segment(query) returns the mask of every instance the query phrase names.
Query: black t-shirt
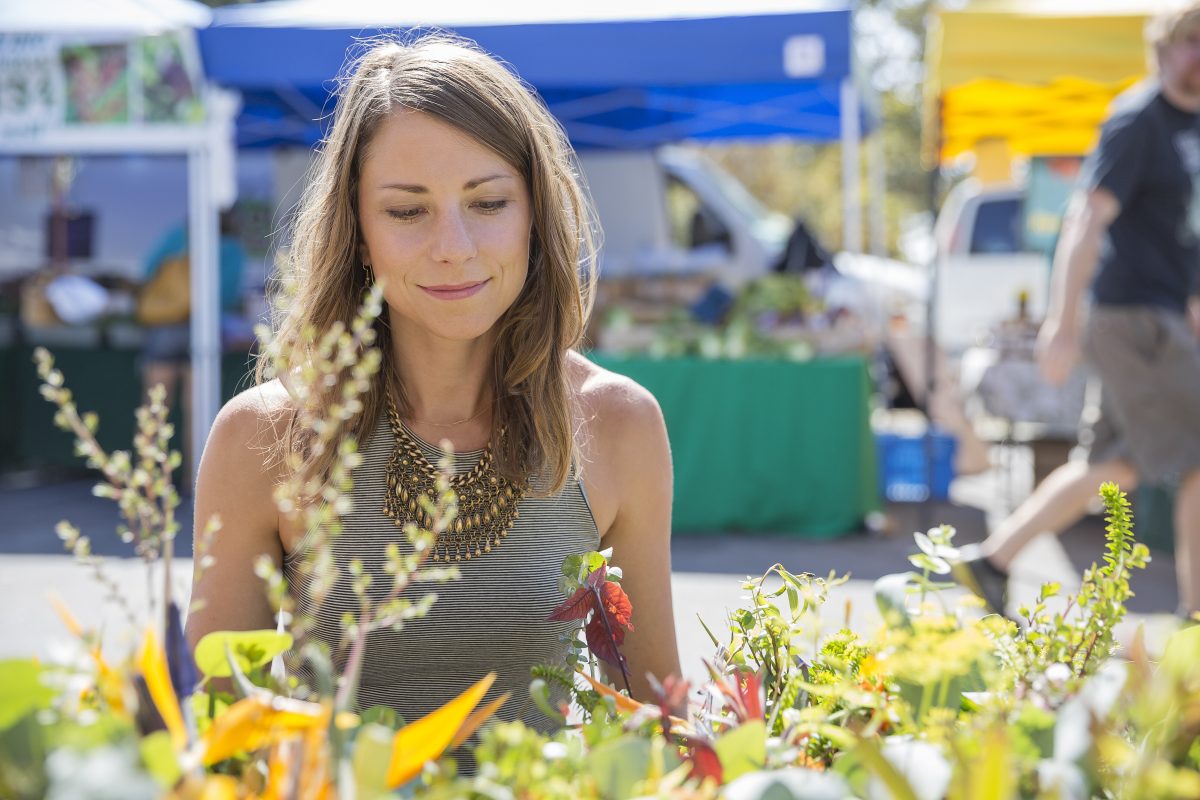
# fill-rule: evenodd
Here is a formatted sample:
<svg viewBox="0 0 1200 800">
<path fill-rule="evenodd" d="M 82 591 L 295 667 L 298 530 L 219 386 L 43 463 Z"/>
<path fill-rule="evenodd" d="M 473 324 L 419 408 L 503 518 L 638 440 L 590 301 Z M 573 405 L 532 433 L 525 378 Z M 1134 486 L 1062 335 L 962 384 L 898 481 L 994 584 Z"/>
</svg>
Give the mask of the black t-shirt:
<svg viewBox="0 0 1200 800">
<path fill-rule="evenodd" d="M 1185 312 L 1188 296 L 1200 291 L 1200 115 L 1179 110 L 1164 97 L 1156 81 L 1138 85 L 1117 98 L 1102 128 L 1099 144 L 1083 165 L 1080 185 L 1087 191 L 1101 186 L 1116 196 L 1121 208 L 1103 243 L 1092 291 L 1096 302 L 1103 305 L 1149 305 Z"/>
</svg>

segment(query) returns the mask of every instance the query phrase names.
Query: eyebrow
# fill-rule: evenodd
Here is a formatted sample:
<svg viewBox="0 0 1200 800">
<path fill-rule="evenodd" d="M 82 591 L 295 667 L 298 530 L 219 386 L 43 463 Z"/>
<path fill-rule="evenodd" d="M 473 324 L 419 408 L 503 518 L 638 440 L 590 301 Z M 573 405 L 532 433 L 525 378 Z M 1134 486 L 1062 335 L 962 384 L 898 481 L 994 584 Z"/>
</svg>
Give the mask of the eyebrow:
<svg viewBox="0 0 1200 800">
<path fill-rule="evenodd" d="M 423 185 L 417 184 L 393 183 L 389 183 L 378 186 L 379 189 L 393 189 L 418 194 L 425 194 L 429 193 L 429 189 Z M 505 174 L 494 174 L 487 176 L 473 179 L 465 183 L 463 188 L 466 190 L 472 190 L 487 182 L 498 180 L 512 180 L 513 176 Z"/>
</svg>

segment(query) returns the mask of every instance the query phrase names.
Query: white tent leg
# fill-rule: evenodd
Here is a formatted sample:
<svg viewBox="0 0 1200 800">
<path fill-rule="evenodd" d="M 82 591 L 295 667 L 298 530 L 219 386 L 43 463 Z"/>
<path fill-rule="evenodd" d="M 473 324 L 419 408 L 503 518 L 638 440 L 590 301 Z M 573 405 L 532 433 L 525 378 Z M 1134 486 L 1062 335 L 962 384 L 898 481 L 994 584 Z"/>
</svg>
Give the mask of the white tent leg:
<svg viewBox="0 0 1200 800">
<path fill-rule="evenodd" d="M 191 292 L 191 347 L 192 381 L 191 414 L 192 450 L 190 454 L 193 478 L 197 473 L 200 455 L 220 405 L 220 362 L 218 232 L 217 212 L 212 199 L 209 150 L 207 142 L 192 149 L 188 155 L 190 284 Z"/>
<path fill-rule="evenodd" d="M 881 130 L 877 130 L 867 139 L 867 160 L 869 195 L 867 199 L 870 253 L 881 257 L 887 255 L 887 236 L 885 202 L 886 196 L 886 167 Z"/>
<path fill-rule="evenodd" d="M 863 227 L 860 191 L 860 142 L 861 136 L 858 95 L 852 79 L 848 78 L 841 83 L 841 138 L 843 161 L 843 250 L 861 253 L 863 240 Z"/>
</svg>

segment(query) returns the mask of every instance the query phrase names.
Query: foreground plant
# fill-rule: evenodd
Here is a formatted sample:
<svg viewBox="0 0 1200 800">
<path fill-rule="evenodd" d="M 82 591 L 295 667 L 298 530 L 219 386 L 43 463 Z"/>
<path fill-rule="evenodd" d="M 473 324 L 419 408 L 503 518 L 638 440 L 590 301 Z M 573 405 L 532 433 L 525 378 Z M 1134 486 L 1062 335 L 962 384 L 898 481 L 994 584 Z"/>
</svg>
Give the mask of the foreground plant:
<svg viewBox="0 0 1200 800">
<path fill-rule="evenodd" d="M 81 627 L 65 608 L 59 611 L 88 654 L 78 662 L 55 669 L 20 660 L 0 664 L 0 675 L 24 696 L 0 699 L 0 797 L 105 796 L 101 783 L 79 783 L 55 764 L 92 765 L 119 776 L 120 797 L 158 796 L 170 790 L 175 796 L 371 797 L 409 782 L 444 751 L 462 745 L 505 700 L 505 696 L 477 709 L 494 676 L 486 676 L 438 711 L 402 727 L 384 712 L 356 713 L 355 696 L 365 637 L 373 630 L 423 615 L 435 597 L 412 603 L 398 596 L 412 578 L 443 580 L 455 578 L 454 570 L 421 570 L 434 537 L 453 522 L 457 502 L 443 473 L 437 498 L 427 500 L 430 529 L 406 528 L 411 553 L 389 548 L 388 563 L 393 586 L 383 603 L 368 600 L 369 577 L 351 563 L 352 587 L 361 602 L 361 613 L 347 622 L 348 669 L 335 683 L 328 653 L 305 643 L 307 627 L 301 620 L 294 635 L 269 631 L 217 632 L 199 642 L 195 662 L 183 635 L 181 615 L 173 597 L 170 567 L 178 497 L 170 481 L 180 455 L 167 449 L 171 434 L 161 386 L 151 392 L 149 405 L 138 410 L 139 427 L 134 454 L 102 451 L 95 439 L 96 417 L 79 414 L 48 352 L 39 349 L 36 356 L 46 398 L 57 405 L 56 423 L 77 435 L 77 449 L 103 477 L 95 493 L 116 499 L 124 517 L 121 534 L 150 565 L 162 562 L 164 579 L 148 621 L 140 622 L 90 550 L 88 539 L 67 523 L 60 523 L 59 535 L 78 558 L 88 563 L 137 628 L 145 628 L 137 650 L 112 663 L 101 653 L 97 636 Z M 285 511 L 297 513 L 324 543 L 337 534 L 358 452 L 344 430 L 377 363 L 371 321 L 381 308 L 377 287 L 354 323 L 309 343 L 316 356 L 297 366 L 268 345 L 267 352 L 284 375 L 302 375 L 301 385 L 341 385 L 341 400 L 318 419 L 312 395 L 296 392 L 301 421 L 315 432 L 307 448 L 338 448 L 326 482 L 295 469 L 279 500 Z M 300 657 L 316 664 L 321 686 L 303 688 L 270 666 L 300 642 Z M 255 566 L 278 613 L 290 610 L 286 584 L 268 560 Z M 320 591 L 336 578 L 331 561 L 316 559 L 308 568 Z M 197 540 L 197 568 L 202 571 L 212 562 L 204 544 L 220 525 L 214 521 Z M 232 678 L 232 695 L 209 688 L 213 678 Z"/>
<path fill-rule="evenodd" d="M 430 526 L 404 530 L 409 548 L 391 548 L 383 591 L 357 566 L 349 569 L 360 612 L 346 619 L 347 669 L 335 678 L 330 654 L 309 641 L 304 619 L 289 631 L 219 632 L 200 641 L 193 661 L 183 638 L 168 567 L 178 502 L 169 477 L 178 464 L 159 391 L 141 411 L 133 452 L 104 453 L 95 442 L 96 419 L 79 413 L 48 353 L 38 352 L 45 396 L 59 406 L 57 421 L 79 437 L 79 450 L 102 475 L 97 492 L 119 501 L 123 535 L 150 567 L 165 559 L 160 593 L 146 618 L 124 603 L 136 639 L 127 652 L 110 652 L 63 607 L 58 610 L 77 647 L 59 662 L 0 661 L 0 797 L 245 798 L 509 797 L 532 798 L 952 798 L 1200 798 L 1200 626 L 1179 630 L 1156 663 L 1138 635 L 1123 661 L 1115 658 L 1114 630 L 1125 614 L 1131 573 L 1148 562 L 1148 550 L 1133 540 L 1128 503 L 1116 485 L 1100 488 L 1109 518 L 1103 560 L 1086 571 L 1079 591 L 1064 599 L 1050 583 L 1020 612 L 1024 625 L 985 615 L 943 578 L 956 554 L 953 529 L 943 526 L 915 535 L 914 569 L 877 580 L 876 599 L 883 622 L 878 631 L 823 630 L 820 613 L 844 577 L 797 574 L 779 565 L 743 583 L 748 602 L 729 614 L 703 684 L 694 688 L 677 676 L 659 676 L 653 702 L 641 703 L 605 682 L 600 663 L 629 691 L 628 665 L 619 650 L 635 612 L 605 551 L 572 557 L 563 566 L 563 603 L 553 614 L 583 623 L 571 665 L 536 668 L 530 691 L 544 712 L 571 724 L 553 735 L 488 720 L 505 698 L 480 706 L 492 679 L 486 675 L 437 712 L 405 725 L 388 708 L 358 709 L 354 699 L 363 643 L 369 631 L 420 617 L 433 601 L 402 602 L 401 591 L 414 579 L 454 577 L 425 567 L 432 540 L 453 521 L 457 504 L 444 475 L 424 510 Z M 363 319 L 310 345 L 320 356 L 306 381 L 336 372 L 339 399 L 329 420 L 313 396 L 299 395 L 321 444 L 336 452 L 328 483 L 311 483 L 301 470 L 279 501 L 319 530 L 326 546 L 336 540 L 357 452 L 344 429 L 373 366 L 369 302 Z M 125 602 L 81 532 L 64 523 L 58 535 L 91 568 L 115 603 Z M 278 613 L 290 611 L 287 584 L 268 561 L 256 568 Z M 460 775 L 443 756 L 474 737 L 475 775 Z M 277 668 L 284 659 L 314 666 L 316 686 L 300 686 Z M 319 589 L 333 585 L 332 560 L 316 558 L 308 570 Z M 197 542 L 198 569 L 207 564 L 203 534 Z M 276 352 L 278 370 L 301 374 Z M 233 683 L 229 694 L 212 688 L 220 677 Z"/>
</svg>

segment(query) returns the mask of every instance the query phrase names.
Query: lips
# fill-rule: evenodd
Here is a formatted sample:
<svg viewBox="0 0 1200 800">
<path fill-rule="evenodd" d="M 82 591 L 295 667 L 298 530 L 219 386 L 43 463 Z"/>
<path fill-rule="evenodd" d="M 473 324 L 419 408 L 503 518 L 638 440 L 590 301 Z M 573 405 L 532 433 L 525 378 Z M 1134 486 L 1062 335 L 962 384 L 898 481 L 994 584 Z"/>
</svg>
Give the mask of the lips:
<svg viewBox="0 0 1200 800">
<path fill-rule="evenodd" d="M 455 284 L 449 284 L 429 286 L 421 286 L 422 290 L 434 298 L 445 300 L 454 300 L 467 298 L 479 292 L 491 279 L 486 279 L 482 281 L 474 281 Z"/>
</svg>

